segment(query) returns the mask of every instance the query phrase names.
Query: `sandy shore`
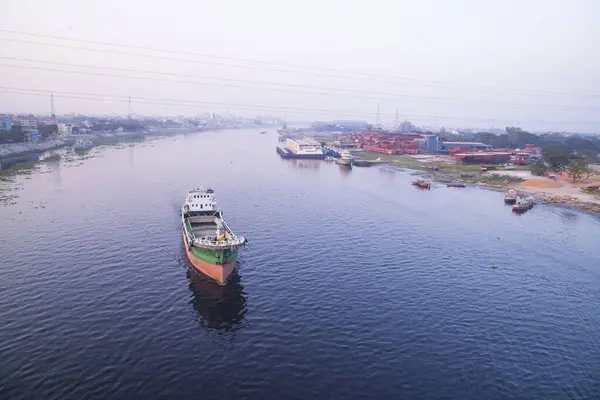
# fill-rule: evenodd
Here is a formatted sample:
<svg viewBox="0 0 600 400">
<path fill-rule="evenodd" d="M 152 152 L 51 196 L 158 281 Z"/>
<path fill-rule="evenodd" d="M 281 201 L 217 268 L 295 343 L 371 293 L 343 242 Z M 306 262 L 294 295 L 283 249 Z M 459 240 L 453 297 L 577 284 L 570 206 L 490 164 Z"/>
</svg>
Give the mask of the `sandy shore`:
<svg viewBox="0 0 600 400">
<path fill-rule="evenodd" d="M 532 196 L 538 200 L 545 203 L 555 203 L 583 209 L 600 213 L 600 192 L 590 193 L 581 190 L 589 186 L 600 185 L 600 176 L 596 175 L 585 181 L 576 184 L 570 182 L 563 177 L 558 177 L 555 181 L 544 177 L 532 178 L 520 183 L 504 185 L 504 190 L 513 189 L 522 194 L 527 194 Z"/>
</svg>

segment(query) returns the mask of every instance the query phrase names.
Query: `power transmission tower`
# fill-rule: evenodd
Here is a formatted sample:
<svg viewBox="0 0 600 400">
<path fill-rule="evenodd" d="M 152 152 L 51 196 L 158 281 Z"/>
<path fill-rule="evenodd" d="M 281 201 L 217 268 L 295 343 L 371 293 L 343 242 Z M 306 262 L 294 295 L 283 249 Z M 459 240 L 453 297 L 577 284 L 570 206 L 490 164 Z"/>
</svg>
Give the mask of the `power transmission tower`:
<svg viewBox="0 0 600 400">
<path fill-rule="evenodd" d="M 399 126 L 399 116 L 398 107 L 396 108 L 395 123 L 395 128 L 398 128 Z"/>
<path fill-rule="evenodd" d="M 54 96 L 52 92 L 50 98 L 51 115 L 51 119 L 52 121 L 56 121 L 55 109 L 54 98 Z"/>
<path fill-rule="evenodd" d="M 128 99 L 128 119 L 132 119 L 132 111 L 131 100 L 131 96 L 129 96 Z"/>
<path fill-rule="evenodd" d="M 378 102 L 377 108 L 376 125 L 380 125 L 380 106 Z"/>
</svg>

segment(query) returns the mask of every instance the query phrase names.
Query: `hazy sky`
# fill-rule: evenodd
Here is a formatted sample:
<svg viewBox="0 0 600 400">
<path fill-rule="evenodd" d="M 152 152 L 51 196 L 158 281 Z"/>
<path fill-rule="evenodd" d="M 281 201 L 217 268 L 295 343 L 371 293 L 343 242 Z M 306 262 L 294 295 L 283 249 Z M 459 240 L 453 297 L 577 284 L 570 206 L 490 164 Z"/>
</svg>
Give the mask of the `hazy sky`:
<svg viewBox="0 0 600 400">
<path fill-rule="evenodd" d="M 454 127 L 503 127 L 510 124 L 538 130 L 600 131 L 600 3 L 596 0 L 535 0 L 343 1 L 321 0 L 287 1 L 251 0 L 229 1 L 177 0 L 165 1 L 131 0 L 0 0 L 0 49 L 0 112 L 49 112 L 49 96 L 36 91 L 31 95 L 8 93 L 6 87 L 54 91 L 57 113 L 127 113 L 126 95 L 132 97 L 133 113 L 159 115 L 230 111 L 246 115 L 266 114 L 270 106 L 274 115 L 286 115 L 288 119 L 360 119 L 375 122 L 378 103 L 383 123 L 393 123 L 397 107 L 401 118 L 421 124 Z M 170 50 L 168 53 L 61 40 L 47 36 L 54 36 Z M 359 72 L 365 75 L 286 67 L 277 64 L 299 65 L 316 68 Z M 114 101 L 99 100 L 98 96 L 122 96 Z M 46 36 L 30 36 L 5 30 L 33 33 Z M 235 59 L 264 60 L 262 64 Z M 151 54 L 162 58 L 147 58 L 139 54 Z"/>
</svg>

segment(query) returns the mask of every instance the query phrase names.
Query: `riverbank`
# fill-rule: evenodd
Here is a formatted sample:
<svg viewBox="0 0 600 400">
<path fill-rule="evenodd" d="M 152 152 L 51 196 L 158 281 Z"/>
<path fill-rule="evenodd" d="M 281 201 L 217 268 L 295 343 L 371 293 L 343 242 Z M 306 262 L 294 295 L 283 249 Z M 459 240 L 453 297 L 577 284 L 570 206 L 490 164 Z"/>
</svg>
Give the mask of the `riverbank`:
<svg viewBox="0 0 600 400">
<path fill-rule="evenodd" d="M 73 145 L 77 140 L 82 139 L 91 140 L 94 146 L 111 145 L 128 142 L 144 140 L 147 138 L 155 138 L 174 135 L 183 133 L 202 132 L 202 129 L 179 128 L 171 128 L 158 131 L 97 133 L 86 135 L 71 135 L 62 137 L 58 139 L 37 143 L 17 143 L 0 145 L 0 170 L 5 170 L 9 167 L 21 164 L 28 164 L 38 162 L 41 154 L 49 151 L 62 149 Z"/>
<path fill-rule="evenodd" d="M 524 195 L 530 195 L 543 203 L 552 203 L 585 210 L 600 213 L 600 191 L 584 191 L 587 186 L 600 185 L 600 175 L 594 175 L 584 182 L 575 184 L 561 177 L 555 180 L 543 177 L 533 177 L 526 168 L 521 168 L 517 171 L 511 170 L 506 171 L 501 169 L 490 172 L 481 172 L 481 166 L 449 163 L 444 157 L 428 156 L 390 155 L 365 151 L 353 152 L 357 158 L 368 160 L 380 159 L 399 168 L 425 172 L 435 181 L 444 182 L 458 181 L 496 190 L 505 190 L 513 189 Z"/>
</svg>

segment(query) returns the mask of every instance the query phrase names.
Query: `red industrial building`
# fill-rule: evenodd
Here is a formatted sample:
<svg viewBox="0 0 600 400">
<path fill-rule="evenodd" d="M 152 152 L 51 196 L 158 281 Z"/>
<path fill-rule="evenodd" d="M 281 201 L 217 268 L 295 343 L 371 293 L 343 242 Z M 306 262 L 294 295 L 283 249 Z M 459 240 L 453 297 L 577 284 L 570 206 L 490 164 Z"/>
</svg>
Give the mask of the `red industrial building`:
<svg viewBox="0 0 600 400">
<path fill-rule="evenodd" d="M 388 154 L 419 154 L 419 142 L 415 139 L 420 139 L 420 135 L 389 132 L 389 131 L 378 130 L 376 131 L 364 131 L 360 133 L 345 135 L 349 141 L 360 144 L 363 149 L 370 151 Z M 347 142 L 341 138 L 340 143 L 342 144 Z"/>
</svg>

